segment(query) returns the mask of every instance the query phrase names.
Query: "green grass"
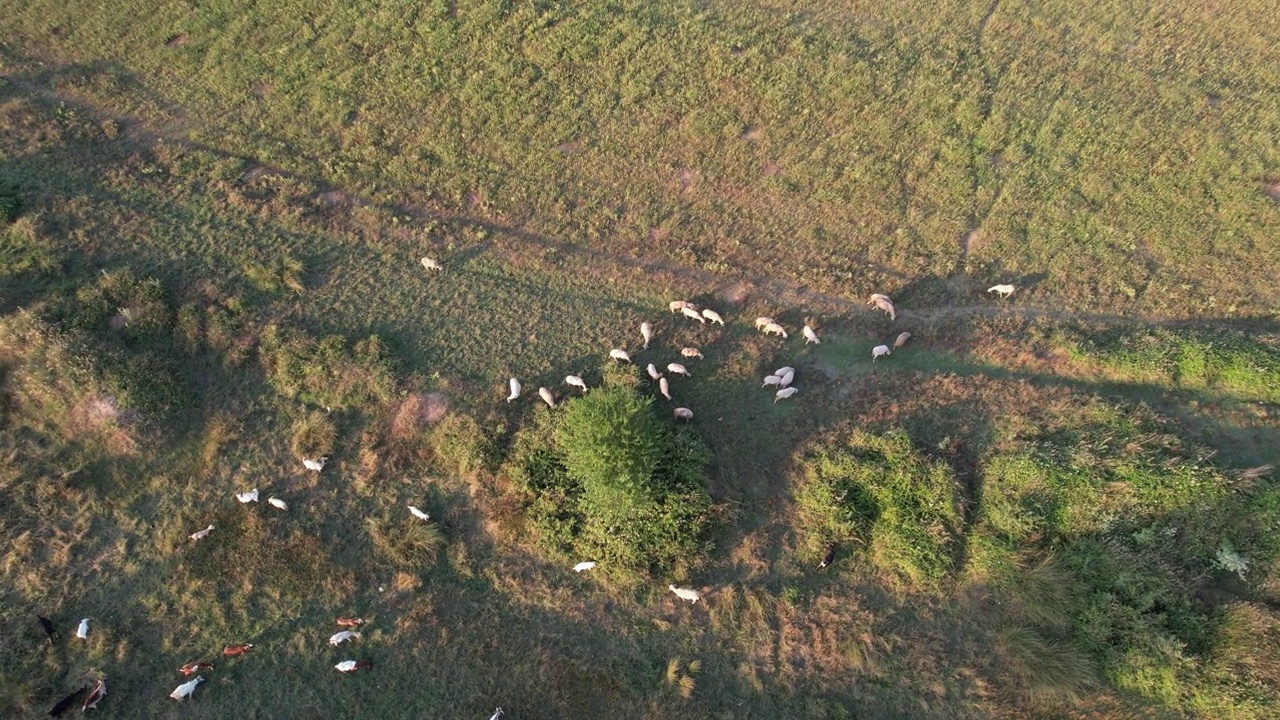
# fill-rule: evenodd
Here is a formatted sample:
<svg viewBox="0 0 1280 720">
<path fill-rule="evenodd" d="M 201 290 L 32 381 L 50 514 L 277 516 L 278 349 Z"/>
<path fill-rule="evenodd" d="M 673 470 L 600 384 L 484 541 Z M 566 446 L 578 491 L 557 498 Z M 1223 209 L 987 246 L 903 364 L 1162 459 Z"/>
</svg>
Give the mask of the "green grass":
<svg viewBox="0 0 1280 720">
<path fill-rule="evenodd" d="M 486 716 L 501 704 L 510 717 L 1018 717 L 1048 714 L 1262 718 L 1280 702 L 1276 673 L 1280 508 L 1274 477 L 1240 472 L 1275 460 L 1277 399 L 1275 199 L 1280 80 L 1266 44 L 1280 29 L 1268 3 L 1238 0 L 1191 8 L 1113 2 L 885 3 L 376 3 L 350 8 L 303 2 L 75 6 L 40 1 L 6 8 L 0 67 L 0 530 L 0 620 L 15 636 L 0 651 L 0 715 L 35 718 L 84 678 L 106 674 L 112 687 L 102 711 L 131 717 Z M 554 453 L 537 453 L 567 407 L 548 413 L 535 394 L 574 373 L 597 389 L 624 376 L 604 358 L 616 346 L 662 368 L 689 345 L 704 353 L 671 388 L 696 417 L 662 448 L 706 469 L 708 496 L 680 507 L 699 528 L 697 558 L 646 577 L 608 567 L 574 575 L 577 500 Z M 248 657 L 219 663 L 189 705 L 168 701 L 178 666 L 237 641 L 259 645 Z M 678 297 L 723 311 L 728 326 L 700 326 L 665 310 Z M 364 638 L 338 650 L 326 644 L 335 614 L 365 616 Z M 797 396 L 777 404 L 759 378 L 783 364 L 797 367 Z M 863 305 L 868 291 L 889 291 L 901 309 L 895 322 Z M 795 334 L 786 342 L 751 329 L 755 315 L 775 316 Z M 708 591 L 698 605 L 681 604 L 664 588 L 673 580 Z M 290 507 L 235 503 L 232 493 L 255 487 Z M 339 677 L 331 665 L 348 657 L 376 662 L 370 673 Z M 873 363 L 870 349 L 910 330 L 907 346 Z M 50 646 L 33 621 L 37 612 L 53 617 L 63 637 Z M 1243 577 L 1221 564 L 1224 546 L 1249 561 Z M 82 616 L 95 618 L 88 643 L 67 636 Z M 1006 280 L 1020 288 L 1007 302 L 983 291 Z M 303 471 L 301 457 L 330 456 L 321 474 Z M 526 387 L 519 402 L 503 402 L 511 375 Z M 640 349 L 642 319 L 657 327 L 654 347 Z M 838 558 L 824 573 L 814 568 L 831 540 Z M 798 328 L 816 326 L 823 344 L 802 345 Z M 407 515 L 407 503 L 429 510 L 431 524 Z M 195 544 L 186 535 L 211 523 L 215 533 Z M 444 272 L 426 274 L 421 256 L 440 259 Z"/>
</svg>

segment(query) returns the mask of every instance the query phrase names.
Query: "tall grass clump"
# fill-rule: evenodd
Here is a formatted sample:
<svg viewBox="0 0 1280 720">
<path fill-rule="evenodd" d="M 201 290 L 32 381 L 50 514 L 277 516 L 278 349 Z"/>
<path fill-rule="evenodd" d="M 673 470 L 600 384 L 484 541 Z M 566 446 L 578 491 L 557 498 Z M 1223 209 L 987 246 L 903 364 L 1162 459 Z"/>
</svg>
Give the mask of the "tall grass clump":
<svg viewBox="0 0 1280 720">
<path fill-rule="evenodd" d="M 851 544 L 865 548 L 868 556 L 880 569 L 915 583 L 930 585 L 941 579 L 951 563 L 950 551 L 959 523 L 952 476 L 946 465 L 923 458 L 913 447 L 909 436 L 901 429 L 878 435 L 858 430 L 845 440 L 836 440 L 810 450 L 803 458 L 804 478 L 795 494 L 806 553 L 819 558 L 828 543 Z"/>
<path fill-rule="evenodd" d="M 390 352 L 376 334 L 350 345 L 343 337 L 330 335 L 317 339 L 300 330 L 273 324 L 264 329 L 260 341 L 260 358 L 269 383 L 283 396 L 323 407 L 346 409 L 357 409 L 369 402 L 385 403 L 395 395 L 396 385 Z"/>
</svg>

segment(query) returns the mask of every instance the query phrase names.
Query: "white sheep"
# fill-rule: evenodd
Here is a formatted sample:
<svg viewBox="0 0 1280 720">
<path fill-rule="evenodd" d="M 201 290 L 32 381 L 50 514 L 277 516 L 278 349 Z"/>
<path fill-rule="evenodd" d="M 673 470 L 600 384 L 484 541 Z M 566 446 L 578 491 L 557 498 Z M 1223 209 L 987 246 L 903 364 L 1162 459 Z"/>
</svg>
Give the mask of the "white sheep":
<svg viewBox="0 0 1280 720">
<path fill-rule="evenodd" d="M 666 377 L 661 377 L 659 380 L 659 388 L 661 393 L 668 401 L 673 400 L 669 390 L 669 383 Z"/>
<path fill-rule="evenodd" d="M 763 380 L 762 388 L 772 385 L 776 386 L 780 384 L 781 380 L 781 376 L 775 375 L 766 375 Z"/>
<path fill-rule="evenodd" d="M 267 502 L 274 507 L 283 511 L 288 511 L 288 504 L 283 500 L 274 496 L 269 497 Z"/>
<path fill-rule="evenodd" d="M 681 599 L 690 601 L 691 603 L 695 603 L 702 598 L 702 593 L 696 590 L 687 588 L 680 588 L 673 585 L 669 585 L 669 590 L 675 594 Z"/>
<path fill-rule="evenodd" d="M 890 348 L 885 345 L 878 345 L 872 349 L 873 357 L 873 362 L 881 356 L 887 356 L 891 354 Z"/>
<path fill-rule="evenodd" d="M 686 347 L 681 350 L 682 357 L 691 358 L 703 359 L 703 355 L 699 349 L 694 347 Z"/>
<path fill-rule="evenodd" d="M 755 319 L 755 325 L 756 329 L 761 330 L 767 325 L 776 323 L 773 318 L 764 316 L 760 316 Z"/>
<path fill-rule="evenodd" d="M 675 419 L 692 420 L 693 416 L 693 413 L 689 408 L 679 407 L 674 409 L 673 414 Z"/>
<path fill-rule="evenodd" d="M 722 326 L 726 325 L 721 315 L 716 312 L 709 309 L 705 309 L 701 311 L 702 316 L 708 321 L 719 324 Z"/>
<path fill-rule="evenodd" d="M 784 339 L 788 337 L 788 334 L 782 326 L 775 322 L 771 322 L 764 326 L 762 329 L 765 334 L 774 334 L 779 335 Z"/>
<path fill-rule="evenodd" d="M 693 319 L 705 324 L 706 320 L 700 312 L 696 308 L 689 306 L 681 309 L 681 313 L 688 318 Z"/>
<path fill-rule="evenodd" d="M 327 461 L 327 456 L 316 459 L 303 459 L 303 465 L 308 471 L 318 472 L 322 471 L 324 466 Z"/>
<path fill-rule="evenodd" d="M 585 571 L 594 569 L 598 564 L 594 561 L 583 561 L 574 565 L 573 570 L 578 573 Z"/>
<path fill-rule="evenodd" d="M 893 345 L 893 349 L 896 350 L 902 347 L 913 334 L 909 332 L 903 332 L 896 338 Z"/>
<path fill-rule="evenodd" d="M 538 393 L 540 397 L 549 407 L 554 409 L 556 407 L 554 395 L 551 390 L 544 386 L 539 388 Z"/>
<path fill-rule="evenodd" d="M 234 493 L 236 498 L 240 503 L 258 502 L 259 498 L 259 490 L 256 488 L 251 491 Z"/>
<path fill-rule="evenodd" d="M 522 390 L 521 383 L 516 378 L 512 377 L 509 380 L 510 395 L 505 399 L 509 402 L 518 398 Z"/>
<path fill-rule="evenodd" d="M 574 375 L 569 375 L 565 377 L 565 381 L 568 385 L 579 388 L 584 394 L 588 392 L 588 388 L 582 377 Z"/>
<path fill-rule="evenodd" d="M 805 339 L 805 344 L 813 343 L 820 344 L 820 341 L 813 328 L 807 325 L 803 326 L 803 335 Z"/>
<path fill-rule="evenodd" d="M 688 377 L 692 377 L 689 372 L 682 364 L 676 363 L 669 363 L 666 369 L 670 372 Z"/>
<path fill-rule="evenodd" d="M 789 371 L 780 377 L 779 386 L 785 388 L 789 386 L 794 378 L 794 371 Z"/>
<path fill-rule="evenodd" d="M 623 350 L 614 348 L 609 353 L 610 358 L 620 362 L 624 362 L 631 363 L 632 361 L 628 353 Z"/>
<path fill-rule="evenodd" d="M 779 390 L 775 393 L 775 405 L 780 400 L 789 398 L 798 392 L 798 388 L 794 387 L 786 387 Z"/>
<path fill-rule="evenodd" d="M 424 268 L 430 271 L 442 271 L 443 267 L 435 260 L 429 257 L 422 257 L 420 261 Z"/>
<path fill-rule="evenodd" d="M 772 374 L 780 377 L 784 375 L 788 372 L 794 372 L 794 368 L 790 366 L 784 366 L 777 369 Z"/>
<path fill-rule="evenodd" d="M 646 321 L 641 323 L 640 327 L 640 331 L 644 341 L 643 346 L 646 350 L 649 346 L 650 342 L 653 337 L 653 330 L 652 325 Z"/>
<path fill-rule="evenodd" d="M 987 293 L 996 292 L 1001 299 L 1006 298 L 1014 293 L 1015 289 L 1015 286 L 1011 284 L 999 284 L 988 288 Z"/>
<path fill-rule="evenodd" d="M 662 377 L 662 373 L 658 371 L 653 363 L 649 363 L 646 368 L 646 373 L 650 376 L 652 380 L 656 381 Z"/>
<path fill-rule="evenodd" d="M 681 300 L 669 302 L 669 308 L 671 313 L 681 312 L 686 309 L 696 309 L 696 306 L 689 302 Z"/>
<path fill-rule="evenodd" d="M 894 304 L 888 296 L 876 293 L 871 295 L 867 304 L 872 305 L 888 314 L 891 320 L 896 320 L 896 314 Z"/>
</svg>

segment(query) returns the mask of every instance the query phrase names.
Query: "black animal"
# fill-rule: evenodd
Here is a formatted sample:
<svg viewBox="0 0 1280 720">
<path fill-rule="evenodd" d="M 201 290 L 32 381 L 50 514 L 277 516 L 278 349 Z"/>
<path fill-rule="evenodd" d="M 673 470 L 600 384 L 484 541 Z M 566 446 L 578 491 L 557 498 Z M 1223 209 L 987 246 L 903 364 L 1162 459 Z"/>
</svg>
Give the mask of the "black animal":
<svg viewBox="0 0 1280 720">
<path fill-rule="evenodd" d="M 79 690 L 75 691 L 54 705 L 48 714 L 51 717 L 59 717 L 79 701 L 82 695 L 86 692 L 86 688 L 81 687 Z"/>
<path fill-rule="evenodd" d="M 825 569 L 834 561 L 836 552 L 836 545 L 833 543 L 828 545 L 827 551 L 819 566 L 819 569 Z"/>
<path fill-rule="evenodd" d="M 49 639 L 50 643 L 54 643 L 55 633 L 53 623 L 47 618 L 37 614 L 38 621 L 42 629 Z"/>
</svg>

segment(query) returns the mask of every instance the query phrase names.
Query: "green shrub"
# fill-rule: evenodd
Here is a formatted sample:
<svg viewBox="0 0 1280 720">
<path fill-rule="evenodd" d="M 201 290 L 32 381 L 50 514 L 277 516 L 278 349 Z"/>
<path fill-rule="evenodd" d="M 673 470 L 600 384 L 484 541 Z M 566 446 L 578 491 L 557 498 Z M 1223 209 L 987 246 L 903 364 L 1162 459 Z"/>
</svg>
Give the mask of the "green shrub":
<svg viewBox="0 0 1280 720">
<path fill-rule="evenodd" d="M 659 433 L 657 419 L 652 409 L 650 399 L 639 395 L 626 387 L 602 387 L 588 395 L 567 404 L 557 431 L 557 445 L 561 449 L 567 474 L 583 486 L 583 512 L 608 525 L 621 524 L 638 513 L 648 512 L 656 501 L 657 490 L 652 482 L 657 461 Z"/>
<path fill-rule="evenodd" d="M 340 335 L 316 339 L 298 329 L 282 329 L 276 325 L 269 325 L 260 337 L 260 356 L 268 381 L 283 396 L 321 406 L 346 409 L 357 409 L 369 402 L 388 402 L 394 395 L 396 386 L 389 353 L 376 334 L 351 346 Z"/>
</svg>

